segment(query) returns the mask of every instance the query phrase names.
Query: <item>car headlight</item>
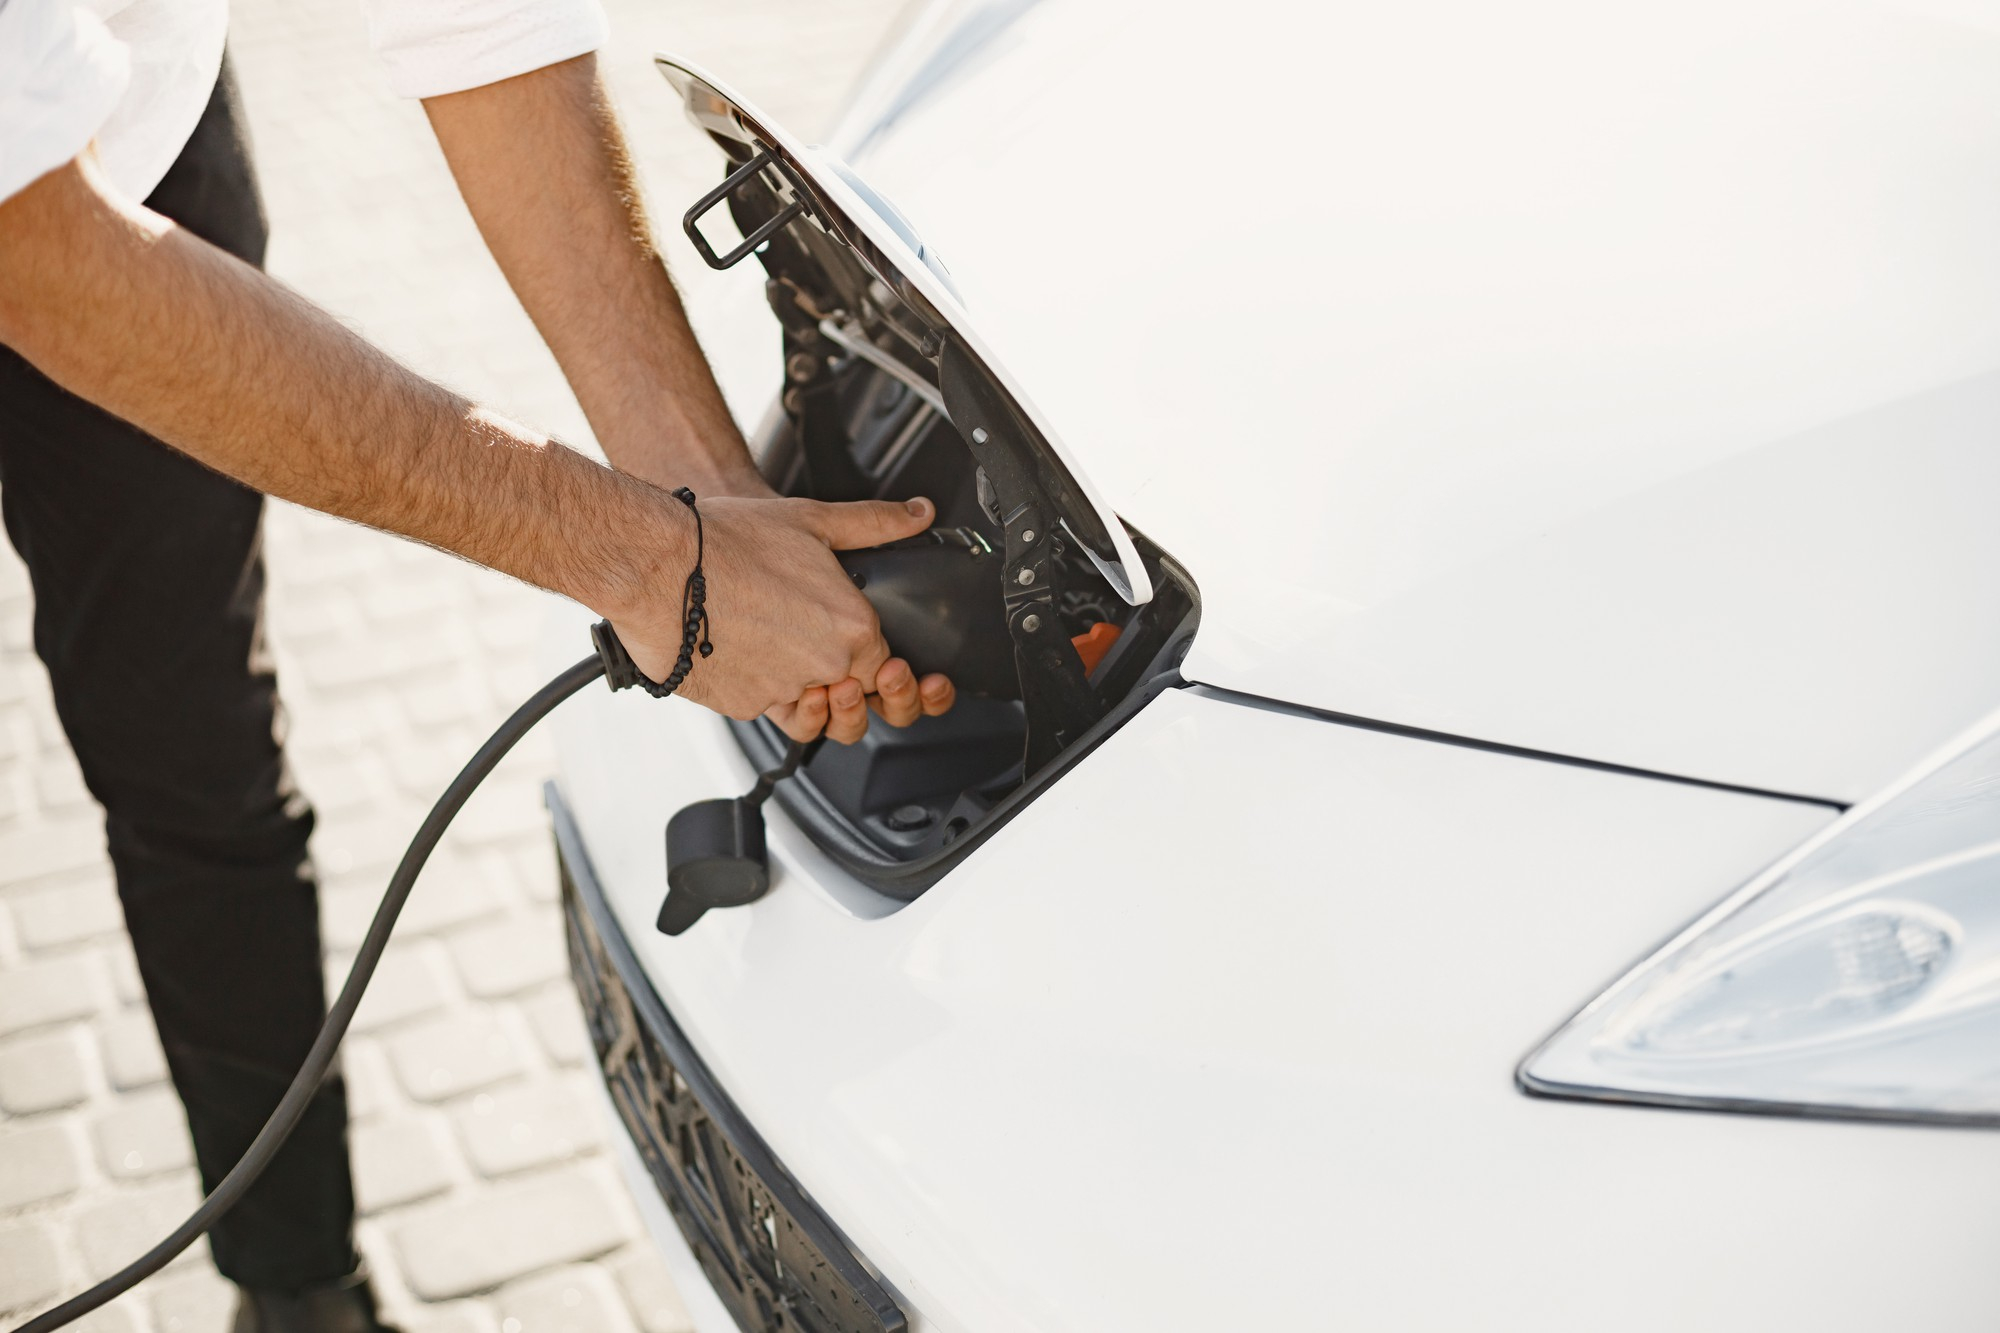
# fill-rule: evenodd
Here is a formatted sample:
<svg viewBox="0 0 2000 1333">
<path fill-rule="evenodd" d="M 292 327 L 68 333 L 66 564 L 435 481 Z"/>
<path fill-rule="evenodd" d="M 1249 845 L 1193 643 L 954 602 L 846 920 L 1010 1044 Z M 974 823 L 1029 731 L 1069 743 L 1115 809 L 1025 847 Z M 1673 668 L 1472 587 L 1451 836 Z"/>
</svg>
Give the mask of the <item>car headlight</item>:
<svg viewBox="0 0 2000 1333">
<path fill-rule="evenodd" d="M 1785 1111 L 1960 1122 L 2000 1122 L 2000 714 L 1913 776 L 1853 811 L 1681 933 L 1561 1028 L 1521 1065 L 1520 1082 L 1532 1093 L 1722 1109 Z"/>
</svg>

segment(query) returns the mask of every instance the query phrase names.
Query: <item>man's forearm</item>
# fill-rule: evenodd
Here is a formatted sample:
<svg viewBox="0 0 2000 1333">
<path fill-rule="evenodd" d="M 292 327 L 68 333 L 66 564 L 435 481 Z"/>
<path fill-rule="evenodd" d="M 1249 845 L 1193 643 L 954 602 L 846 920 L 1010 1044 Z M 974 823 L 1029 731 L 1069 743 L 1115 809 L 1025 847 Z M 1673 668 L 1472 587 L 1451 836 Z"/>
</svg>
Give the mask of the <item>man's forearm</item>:
<svg viewBox="0 0 2000 1333">
<path fill-rule="evenodd" d="M 615 615 L 671 569 L 686 567 L 691 535 L 677 505 L 659 505 L 656 492 L 531 432 L 494 417 L 402 367 L 278 284 L 142 208 L 121 203 L 97 186 L 87 162 L 61 169 L 0 206 L 0 336 L 51 378 L 217 469 L 263 491 L 450 550 Z"/>
<path fill-rule="evenodd" d="M 586 56 L 488 86 L 426 100 L 426 109 L 465 199 L 497 261 L 564 370 L 609 458 L 621 469 L 661 484 L 754 493 L 761 488 L 739 432 L 728 413 L 653 241 L 619 126 L 598 77 L 595 58 Z"/>
</svg>

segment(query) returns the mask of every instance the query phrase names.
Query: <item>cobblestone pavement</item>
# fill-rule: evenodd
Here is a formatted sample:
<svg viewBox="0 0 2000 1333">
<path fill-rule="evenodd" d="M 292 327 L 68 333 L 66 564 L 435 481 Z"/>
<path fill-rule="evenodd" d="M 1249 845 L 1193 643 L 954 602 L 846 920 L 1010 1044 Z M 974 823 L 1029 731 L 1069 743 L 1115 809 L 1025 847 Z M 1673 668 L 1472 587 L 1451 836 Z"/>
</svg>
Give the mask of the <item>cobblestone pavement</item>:
<svg viewBox="0 0 2000 1333">
<path fill-rule="evenodd" d="M 547 827 L 537 791 L 550 751 L 532 736 L 467 808 L 417 888 L 347 1046 L 362 1247 L 391 1313 L 417 1333 L 671 1333 L 686 1318 L 607 1159 L 587 1093 L 584 1038 L 564 973 Z M 115 1269 L 165 1232 L 197 1199 L 189 1146 L 123 932 L 95 806 L 62 739 L 30 641 L 26 575 L 0 543 L 0 1313 L 6 1324 Z M 338 985 L 395 858 L 446 779 L 536 679 L 542 595 L 431 551 L 278 505 L 269 520 L 270 615 L 300 781 L 317 806 L 329 978 Z M 418 107 L 387 95 L 350 0 L 237 0 L 232 41 L 274 226 L 271 270 L 422 371 L 570 439 L 586 439 L 580 414 L 464 213 Z M 707 277 L 671 222 L 716 176 L 717 156 L 688 126 L 646 57 L 659 47 L 686 53 L 741 87 L 784 123 L 816 132 L 895 15 L 899 0 L 616 0 L 606 62 L 683 284 Z M 97 1333 L 210 1333 L 225 1328 L 233 1297 L 200 1247 L 89 1322 Z"/>
</svg>

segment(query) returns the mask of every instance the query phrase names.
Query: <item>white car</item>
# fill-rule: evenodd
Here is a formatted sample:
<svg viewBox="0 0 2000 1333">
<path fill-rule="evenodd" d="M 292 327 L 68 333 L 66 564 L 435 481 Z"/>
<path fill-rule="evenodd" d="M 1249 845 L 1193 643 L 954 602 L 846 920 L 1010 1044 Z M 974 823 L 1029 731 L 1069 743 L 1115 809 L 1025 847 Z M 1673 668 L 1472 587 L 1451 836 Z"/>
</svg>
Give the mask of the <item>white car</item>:
<svg viewBox="0 0 2000 1333">
<path fill-rule="evenodd" d="M 785 752 L 774 731 L 628 693 L 593 692 L 558 715 L 560 779 L 551 786 L 576 967 L 633 1178 L 704 1331 L 1148 1333 L 1255 1329 L 1858 1330 L 2000 1328 L 2000 663 L 2000 8 L 1973 0 L 1238 4 L 1184 10 L 1096 0 L 967 0 L 920 11 L 859 92 L 828 149 L 809 148 L 692 65 L 660 62 L 733 180 L 695 230 L 748 233 L 711 348 L 774 479 L 799 494 L 936 497 L 942 533 L 895 556 L 932 574 L 871 574 L 871 597 L 951 590 L 916 609 L 970 697 L 948 718 L 819 750 L 769 805 L 769 892 L 746 905 L 663 908 L 666 822 L 690 803 L 743 792 Z"/>
</svg>

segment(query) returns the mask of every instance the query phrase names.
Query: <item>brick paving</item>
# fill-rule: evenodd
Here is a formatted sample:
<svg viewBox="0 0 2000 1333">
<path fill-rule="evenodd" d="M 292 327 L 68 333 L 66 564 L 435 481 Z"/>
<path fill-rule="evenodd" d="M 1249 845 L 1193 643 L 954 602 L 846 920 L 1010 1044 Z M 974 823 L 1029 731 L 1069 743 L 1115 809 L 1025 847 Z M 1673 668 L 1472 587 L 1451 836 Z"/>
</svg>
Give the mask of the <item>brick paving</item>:
<svg viewBox="0 0 2000 1333">
<path fill-rule="evenodd" d="M 537 786 L 552 764 L 546 743 L 532 736 L 475 799 L 418 886 L 346 1050 L 363 1250 L 391 1315 L 415 1333 L 679 1333 L 687 1320 L 608 1159 L 586 1086 L 585 1046 L 559 949 L 552 856 Z M 61 736 L 29 638 L 30 596 L 12 551 L 0 543 L 0 1323 L 9 1324 L 119 1266 L 166 1232 L 197 1199 L 189 1148 L 119 917 L 97 812 Z M 509 707 L 538 683 L 542 595 L 430 551 L 281 505 L 269 520 L 270 623 L 292 725 L 292 761 L 317 808 L 330 983 L 342 978 L 390 868 L 436 792 Z M 581 415 L 465 215 L 418 107 L 387 95 L 350 0 L 237 0 L 232 41 L 274 229 L 271 270 L 418 369 L 568 439 L 587 441 Z M 674 266 L 698 311 L 707 276 L 671 222 L 715 177 L 716 155 L 690 130 L 647 58 L 657 48 L 692 55 L 808 136 L 822 129 L 853 74 L 892 21 L 900 0 L 613 1 L 614 38 L 605 56 Z M 200 1247 L 83 1326 L 95 1333 L 219 1333 L 234 1301 Z"/>
</svg>

